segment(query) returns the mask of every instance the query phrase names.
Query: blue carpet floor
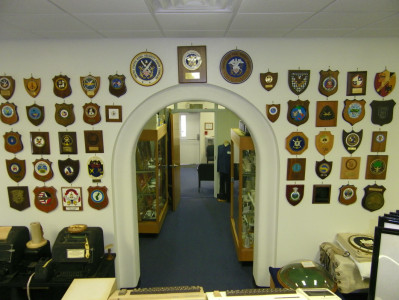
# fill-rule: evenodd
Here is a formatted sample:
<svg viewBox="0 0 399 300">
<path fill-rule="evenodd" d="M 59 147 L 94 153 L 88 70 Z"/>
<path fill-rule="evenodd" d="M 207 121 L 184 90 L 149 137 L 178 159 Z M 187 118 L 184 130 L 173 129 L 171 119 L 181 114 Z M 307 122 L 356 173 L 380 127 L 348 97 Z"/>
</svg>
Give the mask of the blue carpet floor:
<svg viewBox="0 0 399 300">
<path fill-rule="evenodd" d="M 252 263 L 241 263 L 237 259 L 229 223 L 229 215 L 230 211 L 229 204 L 218 202 L 213 196 L 213 182 L 202 182 L 200 194 L 198 191 L 198 183 L 196 167 L 189 168 L 181 168 L 182 187 L 180 205 L 176 211 L 169 210 L 162 229 L 159 235 L 140 235 L 140 248 L 141 274 L 139 287 L 156 287 L 190 285 L 198 285 L 203 287 L 205 291 L 251 288 L 255 287 L 252 274 Z"/>
</svg>

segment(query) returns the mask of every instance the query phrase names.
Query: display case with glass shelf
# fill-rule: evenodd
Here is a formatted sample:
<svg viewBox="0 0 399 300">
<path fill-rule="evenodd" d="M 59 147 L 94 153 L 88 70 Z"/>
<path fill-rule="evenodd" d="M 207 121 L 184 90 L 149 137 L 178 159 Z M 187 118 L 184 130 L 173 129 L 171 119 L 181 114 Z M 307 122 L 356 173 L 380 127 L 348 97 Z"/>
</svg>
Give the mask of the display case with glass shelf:
<svg viewBox="0 0 399 300">
<path fill-rule="evenodd" d="M 137 191 L 137 202 L 139 233 L 159 233 L 163 224 L 168 208 L 168 196 L 167 189 L 168 185 L 167 166 L 167 145 L 166 141 L 167 135 L 166 125 L 165 124 L 155 129 L 147 129 L 143 130 L 138 142 L 136 152 L 136 169 Z"/>
<path fill-rule="evenodd" d="M 231 170 L 234 170 L 234 164 L 238 164 L 238 181 L 232 178 L 231 193 L 231 209 L 230 213 L 231 227 L 237 255 L 239 261 L 253 261 L 254 225 L 255 193 L 256 158 L 254 147 L 251 137 L 246 135 L 240 130 L 235 128 L 231 130 Z"/>
</svg>

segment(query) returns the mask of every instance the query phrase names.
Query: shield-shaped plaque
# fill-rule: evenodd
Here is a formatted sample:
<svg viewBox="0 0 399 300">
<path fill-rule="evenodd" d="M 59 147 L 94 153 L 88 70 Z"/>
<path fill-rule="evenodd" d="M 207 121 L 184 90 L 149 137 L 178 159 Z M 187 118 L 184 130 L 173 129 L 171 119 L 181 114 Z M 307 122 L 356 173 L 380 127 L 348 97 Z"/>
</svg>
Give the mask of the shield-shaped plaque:
<svg viewBox="0 0 399 300">
<path fill-rule="evenodd" d="M 310 78 L 310 70 L 289 70 L 288 73 L 288 84 L 290 89 L 294 94 L 298 95 L 304 92 L 307 88 L 309 84 Z"/>
<path fill-rule="evenodd" d="M 73 110 L 74 106 L 73 104 L 69 104 L 64 103 L 60 104 L 55 104 L 55 119 L 57 123 L 66 127 L 74 123 L 75 121 L 75 115 Z"/>
<path fill-rule="evenodd" d="M 295 154 L 298 155 L 303 153 L 308 147 L 308 139 L 306 135 L 302 132 L 292 132 L 286 139 L 286 148 L 291 154 Z"/>
<path fill-rule="evenodd" d="M 16 210 L 21 211 L 25 209 L 30 207 L 30 204 L 29 191 L 27 186 L 18 186 L 16 187 L 7 187 L 8 191 L 9 201 L 10 207 L 16 209 Z"/>
<path fill-rule="evenodd" d="M 269 91 L 274 88 L 277 83 L 278 77 L 278 73 L 273 73 L 268 71 L 267 73 L 260 73 L 260 81 L 261 85 L 265 90 Z"/>
<path fill-rule="evenodd" d="M 315 140 L 316 148 L 320 154 L 322 154 L 324 156 L 330 152 L 333 147 L 334 143 L 334 135 L 329 131 L 320 131 L 318 135 L 316 135 Z"/>
<path fill-rule="evenodd" d="M 15 88 L 15 80 L 10 76 L 0 76 L 0 93 L 3 98 L 7 100 L 11 98 L 13 95 Z"/>
<path fill-rule="evenodd" d="M 62 196 L 63 210 L 68 211 L 79 211 L 83 210 L 82 191 L 81 187 L 63 187 L 62 189 L 61 187 Z"/>
<path fill-rule="evenodd" d="M 384 195 L 383 195 L 386 189 L 384 186 L 375 184 L 373 185 L 369 185 L 364 188 L 365 193 L 364 196 L 362 200 L 362 204 L 363 208 L 372 212 L 377 210 L 383 207 L 384 203 Z"/>
<path fill-rule="evenodd" d="M 87 123 L 93 125 L 98 123 L 101 121 L 100 106 L 94 103 L 90 102 L 91 103 L 86 103 L 83 107 L 83 120 Z"/>
<path fill-rule="evenodd" d="M 108 80 L 109 78 L 109 92 L 113 95 L 117 97 L 119 97 L 125 94 L 127 90 L 125 82 L 125 77 L 124 75 L 120 75 L 117 74 L 113 75 L 109 75 Z"/>
<path fill-rule="evenodd" d="M 33 174 L 36 179 L 45 182 L 49 180 L 53 177 L 53 172 L 51 167 L 52 163 L 52 162 L 47 159 L 38 159 L 33 162 L 34 170 Z"/>
<path fill-rule="evenodd" d="M 332 166 L 333 162 L 330 162 L 324 159 L 321 161 L 316 161 L 316 165 L 315 170 L 319 178 L 323 179 L 327 178 L 330 174 L 332 169 Z"/>
<path fill-rule="evenodd" d="M 346 150 L 351 154 L 357 150 L 357 149 L 360 145 L 362 140 L 363 130 L 356 132 L 353 129 L 351 132 L 347 132 L 344 130 L 343 129 L 342 137 L 343 143 Z"/>
<path fill-rule="evenodd" d="M 17 153 L 23 150 L 23 146 L 21 138 L 21 135 L 17 132 L 16 132 L 10 131 L 12 132 L 8 132 L 3 135 L 4 139 L 4 146 L 6 151 L 13 153 Z"/>
<path fill-rule="evenodd" d="M 382 180 L 386 178 L 387 167 L 388 161 L 388 155 L 368 155 L 367 158 L 367 163 L 366 174 L 365 178 L 368 179 L 378 179 Z"/>
<path fill-rule="evenodd" d="M 348 99 L 344 101 L 344 107 L 342 115 L 343 115 L 344 120 L 353 125 L 360 121 L 364 118 L 365 112 L 365 105 L 366 101 L 364 100 L 350 100 Z"/>
<path fill-rule="evenodd" d="M 31 132 L 31 142 L 32 154 L 50 154 L 50 144 L 49 133 L 47 132 Z"/>
<path fill-rule="evenodd" d="M 54 210 L 58 205 L 58 201 L 56 193 L 56 189 L 53 187 L 48 187 L 44 186 L 42 187 L 36 187 L 33 191 L 35 195 L 35 204 L 36 208 L 42 211 L 47 213 Z"/>
<path fill-rule="evenodd" d="M 279 117 L 280 113 L 280 104 L 266 104 L 266 114 L 268 118 L 271 122 L 275 122 Z"/>
<path fill-rule="evenodd" d="M 44 106 L 40 106 L 36 104 L 34 104 L 30 106 L 26 106 L 26 110 L 28 119 L 33 125 L 37 126 L 39 125 L 43 122 L 44 118 Z"/>
<path fill-rule="evenodd" d="M 354 157 L 350 156 L 352 157 L 342 157 L 341 162 L 341 169 L 340 178 L 343 179 L 358 179 L 359 177 L 360 164 L 361 158 L 359 157 Z"/>
<path fill-rule="evenodd" d="M 16 182 L 20 182 L 25 176 L 26 172 L 26 167 L 25 160 L 20 160 L 16 158 L 14 158 L 10 160 L 6 160 L 7 170 L 9 177 Z"/>
<path fill-rule="evenodd" d="M 372 134 L 372 138 L 371 151 L 374 152 L 385 152 L 387 137 L 387 131 L 374 131 Z"/>
<path fill-rule="evenodd" d="M 299 100 L 293 101 L 295 100 L 289 100 L 288 103 L 287 120 L 292 124 L 298 126 L 304 124 L 308 120 L 309 116 L 309 109 L 308 111 L 309 104 L 309 100 Z"/>
<path fill-rule="evenodd" d="M 17 107 L 15 104 L 11 103 L 4 103 L 0 105 L 1 115 L 1 120 L 3 123 L 11 125 L 17 123 L 19 119 L 17 111 Z"/>
<path fill-rule="evenodd" d="M 53 91 L 55 95 L 61 98 L 65 98 L 72 94 L 72 90 L 70 84 L 70 79 L 68 76 L 64 75 L 59 75 L 57 76 L 56 76 L 52 79 L 54 84 L 53 87 Z"/>
<path fill-rule="evenodd" d="M 287 165 L 287 180 L 303 180 L 305 179 L 306 165 L 306 158 L 288 158 Z"/>
<path fill-rule="evenodd" d="M 395 104 L 396 104 L 394 100 L 389 100 L 381 101 L 373 100 L 370 104 L 372 111 L 371 120 L 373 124 L 376 124 L 381 126 L 387 124 L 391 122 L 393 118 L 393 111 Z"/>
<path fill-rule="evenodd" d="M 374 86 L 376 91 L 380 96 L 384 97 L 388 95 L 394 90 L 396 83 L 396 74 L 395 72 L 391 72 L 387 70 L 382 71 L 384 72 L 376 73 L 374 82 Z"/>
<path fill-rule="evenodd" d="M 286 188 L 286 198 L 289 203 L 294 206 L 295 206 L 301 202 L 303 198 L 304 192 L 304 185 L 287 185 Z"/>
<path fill-rule="evenodd" d="M 81 86 L 84 92 L 89 98 L 93 98 L 97 93 L 100 87 L 100 77 L 96 76 L 88 75 L 89 76 L 84 76 L 80 77 Z"/>
<path fill-rule="evenodd" d="M 79 174 L 80 168 L 80 164 L 79 160 L 73 160 L 69 158 L 65 160 L 58 160 L 58 165 L 60 173 L 65 180 L 70 183 L 71 183 L 76 179 Z"/>
<path fill-rule="evenodd" d="M 348 205 L 353 204 L 357 199 L 357 194 L 356 196 L 357 189 L 355 186 L 351 185 L 347 184 L 349 185 L 344 185 L 340 187 L 339 201 L 341 204 Z"/>
<path fill-rule="evenodd" d="M 103 160 L 99 157 L 95 156 L 90 158 L 89 159 L 87 164 L 88 170 L 88 172 L 89 176 L 94 180 L 92 181 L 100 181 L 104 174 L 104 165 Z"/>
<path fill-rule="evenodd" d="M 89 187 L 88 190 L 88 194 L 89 194 L 88 198 L 88 202 L 91 207 L 95 209 L 100 210 L 104 208 L 108 205 L 109 202 L 107 194 L 107 188 L 104 186 L 98 186 L 94 187 Z"/>
<path fill-rule="evenodd" d="M 41 90 L 41 79 L 39 78 L 33 78 L 31 75 L 31 78 L 27 79 L 24 78 L 24 85 L 26 90 L 28 94 L 34 98 L 37 97 Z"/>
<path fill-rule="evenodd" d="M 323 95 L 327 96 L 327 97 L 332 95 L 336 93 L 338 89 L 338 77 L 339 71 L 333 71 L 329 69 L 330 70 L 324 71 L 320 71 L 319 92 Z"/>
</svg>

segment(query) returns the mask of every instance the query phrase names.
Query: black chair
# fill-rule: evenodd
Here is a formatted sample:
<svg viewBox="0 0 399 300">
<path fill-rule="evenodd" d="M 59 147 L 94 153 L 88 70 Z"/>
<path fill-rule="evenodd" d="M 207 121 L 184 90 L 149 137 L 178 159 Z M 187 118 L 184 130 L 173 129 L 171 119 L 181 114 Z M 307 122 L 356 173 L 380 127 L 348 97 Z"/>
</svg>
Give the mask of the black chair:
<svg viewBox="0 0 399 300">
<path fill-rule="evenodd" d="M 208 145 L 206 149 L 207 165 L 210 162 L 214 162 L 214 145 Z"/>
<path fill-rule="evenodd" d="M 198 176 L 198 192 L 200 192 L 201 182 L 202 181 L 214 181 L 214 164 L 199 164 L 197 168 Z"/>
</svg>

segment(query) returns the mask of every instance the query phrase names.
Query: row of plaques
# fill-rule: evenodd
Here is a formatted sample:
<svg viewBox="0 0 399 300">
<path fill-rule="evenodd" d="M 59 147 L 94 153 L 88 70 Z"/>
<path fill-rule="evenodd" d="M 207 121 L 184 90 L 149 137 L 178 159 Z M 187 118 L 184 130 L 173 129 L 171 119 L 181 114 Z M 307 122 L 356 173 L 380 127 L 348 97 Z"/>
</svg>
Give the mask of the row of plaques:
<svg viewBox="0 0 399 300">
<path fill-rule="evenodd" d="M 73 124 L 75 121 L 74 105 L 72 104 L 60 103 L 62 104 L 55 104 L 55 121 L 59 124 L 66 127 Z M 11 125 L 17 123 L 19 120 L 19 116 L 17 110 L 17 106 L 13 103 L 8 102 L 0 104 L 0 111 L 1 113 L 0 118 L 3 123 Z M 100 123 L 101 119 L 100 106 L 92 102 L 84 104 L 83 109 L 83 121 L 88 124 L 93 125 Z M 44 106 L 41 106 L 35 103 L 35 104 L 26 107 L 27 118 L 33 125 L 37 126 L 41 125 L 45 117 L 45 113 Z M 105 105 L 106 115 L 106 122 L 122 122 L 122 106 L 118 105 Z"/>
<path fill-rule="evenodd" d="M 362 207 L 369 211 L 375 211 L 383 207 L 385 203 L 384 197 L 385 187 L 381 185 L 373 184 L 375 185 L 369 185 L 364 188 L 364 195 L 362 199 Z M 318 185 L 313 185 L 312 204 L 330 204 L 331 189 L 331 185 L 325 184 Z M 294 206 L 298 205 L 304 199 L 304 185 L 296 184 L 294 185 L 286 185 L 286 198 L 289 203 Z M 353 185 L 348 184 L 340 187 L 340 191 L 338 199 L 339 202 L 344 205 L 349 205 L 355 203 L 357 200 L 357 187 Z"/>
<path fill-rule="evenodd" d="M 316 101 L 316 127 L 333 127 L 337 126 L 338 112 L 338 101 Z M 381 126 L 392 122 L 394 107 L 397 103 L 393 100 L 373 100 L 370 104 L 372 110 L 371 115 L 371 119 L 372 123 Z M 306 123 L 309 118 L 309 100 L 301 100 L 289 100 L 288 103 L 287 118 L 288 122 L 296 126 L 299 126 Z M 344 101 L 344 107 L 342 113 L 342 118 L 352 126 L 364 119 L 365 113 L 365 100 L 350 100 L 348 99 Z M 280 104 L 266 104 L 266 115 L 271 122 L 277 121 L 280 115 Z"/>
<path fill-rule="evenodd" d="M 60 174 L 68 183 L 73 183 L 80 173 L 80 161 L 69 159 L 63 160 L 58 160 L 58 166 Z M 40 181 L 46 182 L 53 178 L 54 174 L 52 167 L 52 163 L 49 159 L 36 159 L 33 163 L 33 177 Z M 16 182 L 20 182 L 25 178 L 26 172 L 26 161 L 15 157 L 12 159 L 6 159 L 6 166 L 9 177 Z M 88 175 L 92 178 L 93 182 L 101 182 L 101 180 L 104 175 L 104 164 L 102 159 L 96 155 L 88 159 L 87 168 Z"/>
<path fill-rule="evenodd" d="M 34 196 L 34 204 L 38 210 L 48 213 L 55 210 L 58 206 L 57 190 L 53 187 L 42 186 L 44 187 L 37 187 L 33 190 Z M 81 187 L 74 187 L 61 187 L 62 205 L 64 211 L 83 211 L 83 196 Z M 13 187 L 8 187 L 9 204 L 11 208 L 21 211 L 30 207 L 30 203 L 29 190 L 27 186 L 15 186 Z M 95 209 L 100 210 L 108 206 L 109 201 L 107 193 L 108 189 L 104 186 L 92 186 L 87 188 L 88 194 L 88 202 L 89 206 Z"/>
</svg>

